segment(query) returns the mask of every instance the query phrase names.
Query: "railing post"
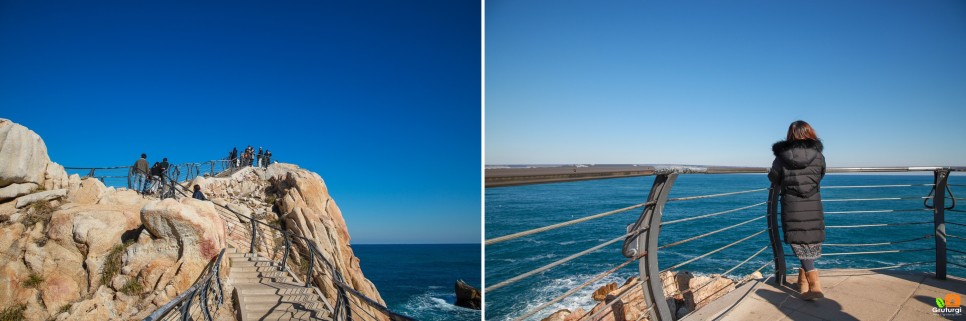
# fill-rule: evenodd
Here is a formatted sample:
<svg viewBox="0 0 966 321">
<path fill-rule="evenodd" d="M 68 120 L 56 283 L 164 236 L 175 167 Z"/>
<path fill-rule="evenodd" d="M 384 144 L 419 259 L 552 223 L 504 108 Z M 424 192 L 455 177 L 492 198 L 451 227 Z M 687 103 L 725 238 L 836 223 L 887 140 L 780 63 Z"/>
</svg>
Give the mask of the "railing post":
<svg viewBox="0 0 966 321">
<path fill-rule="evenodd" d="M 311 281 L 312 273 L 314 266 L 314 260 L 315 252 L 312 247 L 312 245 L 308 245 L 307 247 L 310 255 L 309 258 L 309 265 L 308 269 L 306 273 L 306 280 L 305 287 L 311 287 Z"/>
<path fill-rule="evenodd" d="M 934 234 L 936 253 L 935 271 L 937 279 L 945 280 L 947 276 L 946 238 L 944 213 L 945 207 L 945 199 L 949 169 L 939 169 L 934 172 L 934 184 L 935 192 L 933 196 L 934 214 Z"/>
<path fill-rule="evenodd" d="M 250 253 L 254 254 L 256 253 L 255 249 L 257 230 L 257 224 L 254 218 L 255 217 L 249 217 L 250 222 L 252 226 L 251 239 Z"/>
<path fill-rule="evenodd" d="M 279 271 L 284 271 L 285 266 L 286 268 L 287 257 L 289 256 L 291 247 L 291 243 L 289 239 L 289 237 L 286 232 L 283 231 L 282 233 L 285 239 L 285 242 L 284 247 L 285 247 L 283 256 L 280 267 Z"/>
<path fill-rule="evenodd" d="M 780 230 L 778 222 L 778 205 L 780 188 L 773 183 L 769 189 L 769 193 L 767 207 L 767 218 L 769 231 L 768 231 L 770 243 L 772 249 L 775 266 L 775 280 L 778 285 L 787 285 L 786 274 L 786 265 L 783 245 L 779 234 Z"/>
<path fill-rule="evenodd" d="M 638 260 L 640 277 L 644 284 L 643 290 L 645 303 L 655 307 L 650 311 L 649 320 L 656 321 L 672 321 L 674 313 L 671 309 L 664 295 L 663 284 L 658 263 L 658 239 L 663 209 L 668 197 L 669 192 L 678 174 L 674 172 L 669 173 L 659 173 L 655 178 L 646 203 L 642 213 L 636 222 L 628 228 L 629 231 L 645 229 L 643 235 L 631 236 L 625 241 L 623 255 L 633 257 L 642 257 Z M 629 251 L 629 246 L 636 245 L 636 249 Z"/>
</svg>

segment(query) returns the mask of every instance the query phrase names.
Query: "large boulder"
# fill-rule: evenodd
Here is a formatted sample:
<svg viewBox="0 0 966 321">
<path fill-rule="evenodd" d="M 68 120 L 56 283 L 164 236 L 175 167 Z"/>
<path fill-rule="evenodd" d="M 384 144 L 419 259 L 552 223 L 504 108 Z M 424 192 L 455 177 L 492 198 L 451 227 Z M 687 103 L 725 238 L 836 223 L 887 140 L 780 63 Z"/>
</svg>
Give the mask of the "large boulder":
<svg viewBox="0 0 966 321">
<path fill-rule="evenodd" d="M 4 187 L 0 187 L 0 202 L 5 202 L 23 195 L 29 194 L 33 192 L 38 189 L 39 185 L 35 183 L 14 183 Z"/>
<path fill-rule="evenodd" d="M 31 194 L 18 198 L 16 204 L 16 208 L 22 208 L 33 203 L 41 201 L 47 201 L 57 199 L 63 197 L 67 195 L 67 189 L 59 189 L 55 190 L 50 190 Z"/>
<path fill-rule="evenodd" d="M 43 187 L 47 166 L 50 161 L 45 144 L 38 134 L 27 128 L 6 119 L 0 119 L 0 187 L 5 187 L 11 184 L 24 183 L 33 183 Z"/>
<path fill-rule="evenodd" d="M 276 197 L 274 204 L 281 216 L 284 228 L 296 235 L 309 239 L 352 288 L 381 304 L 385 304 L 375 286 L 363 274 L 357 258 L 349 245 L 350 238 L 344 218 L 334 199 L 329 195 L 326 185 L 319 175 L 290 164 L 273 164 L 258 173 L 271 180 L 272 186 L 266 191 L 272 191 Z M 313 279 L 324 295 L 330 300 L 335 300 L 337 294 L 335 285 L 332 281 L 333 276 L 323 269 L 317 269 Z M 293 243 L 304 251 L 309 245 L 302 239 L 296 239 Z M 368 311 L 371 315 L 383 316 L 376 311 Z M 359 302 L 358 306 L 368 306 Z"/>
</svg>

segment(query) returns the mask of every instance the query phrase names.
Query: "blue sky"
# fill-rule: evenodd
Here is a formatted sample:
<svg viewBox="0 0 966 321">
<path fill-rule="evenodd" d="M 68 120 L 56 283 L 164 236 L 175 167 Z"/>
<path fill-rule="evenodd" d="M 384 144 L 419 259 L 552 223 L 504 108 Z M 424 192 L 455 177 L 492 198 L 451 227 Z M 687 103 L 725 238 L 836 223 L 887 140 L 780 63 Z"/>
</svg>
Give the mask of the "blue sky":
<svg viewBox="0 0 966 321">
<path fill-rule="evenodd" d="M 485 160 L 486 164 L 661 163 L 770 166 L 770 144 L 783 138 L 789 123 L 800 118 L 811 123 L 824 141 L 829 166 L 966 165 L 966 16 L 966 1 L 614 1 L 512 1 L 490 0 L 486 2 L 486 63 Z"/>
<path fill-rule="evenodd" d="M 164 2 L 124 1 L 0 1 L 0 117 L 12 119 L 38 132 L 45 140 L 52 160 L 68 166 L 129 165 L 144 151 L 152 162 L 165 156 L 175 163 L 223 158 L 233 146 L 262 146 L 272 150 L 276 160 L 295 163 L 321 174 L 342 210 L 355 243 L 479 243 L 480 235 L 480 4 L 447 0 L 407 2 L 387 1 L 278 1 L 266 2 L 186 1 Z"/>
</svg>

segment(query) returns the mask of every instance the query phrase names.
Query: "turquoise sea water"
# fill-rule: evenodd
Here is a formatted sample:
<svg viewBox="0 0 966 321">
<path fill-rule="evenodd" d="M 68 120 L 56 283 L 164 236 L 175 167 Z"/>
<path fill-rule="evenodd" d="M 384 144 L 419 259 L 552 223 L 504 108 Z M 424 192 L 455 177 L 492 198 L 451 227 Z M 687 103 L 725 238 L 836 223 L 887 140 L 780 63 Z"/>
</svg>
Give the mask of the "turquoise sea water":
<svg viewBox="0 0 966 321">
<path fill-rule="evenodd" d="M 391 310 L 424 321 L 436 321 L 451 320 L 458 321 L 481 320 L 481 311 L 455 306 L 455 280 L 460 279 L 477 288 L 481 287 L 481 253 L 479 244 L 450 244 L 394 245 L 352 245 L 353 251 L 360 260 L 360 265 L 366 277 L 372 281 Z"/>
<path fill-rule="evenodd" d="M 654 177 L 638 177 L 485 189 L 486 239 L 642 203 L 646 198 Z M 642 211 L 637 209 L 532 236 L 486 246 L 486 281 L 491 285 L 615 238 L 623 234 L 627 225 L 634 222 Z M 626 260 L 620 253 L 621 241 L 603 249 L 529 278 L 486 294 L 486 320 L 505 320 L 517 317 Z M 890 223 L 929 223 L 898 226 L 855 228 L 828 228 L 826 243 L 843 244 L 884 242 L 914 239 L 933 234 L 932 211 L 923 211 L 922 199 L 824 202 L 826 212 L 862 210 L 911 210 L 904 213 L 826 214 L 826 226 Z M 834 189 L 829 186 L 932 184 L 932 175 L 828 175 L 823 181 L 822 195 L 825 200 L 893 197 L 912 198 L 925 197 L 930 191 L 930 186 Z M 885 246 L 847 247 L 824 246 L 823 253 L 912 249 L 931 249 L 928 251 L 844 256 L 825 256 L 816 262 L 818 268 L 867 268 L 934 260 L 934 239 L 929 238 Z M 768 187 L 766 175 L 744 174 L 740 175 L 681 175 L 672 187 L 670 198 L 728 192 Z M 767 222 L 761 219 L 715 235 L 658 251 L 659 264 L 662 269 L 700 255 L 766 228 Z M 712 231 L 764 215 L 767 208 L 763 205 L 737 212 L 664 226 L 659 234 L 661 245 Z M 668 203 L 664 212 L 664 221 L 723 211 L 767 201 L 767 191 L 721 197 Z M 741 243 L 679 268 L 699 274 L 722 273 L 769 244 L 766 232 Z M 631 264 L 531 318 L 536 321 L 561 308 L 593 307 L 590 294 L 600 286 L 612 282 L 620 284 L 628 277 L 638 274 L 637 264 Z M 768 249 L 732 273 L 732 277 L 742 277 L 772 260 Z M 947 222 L 966 223 L 966 213 L 947 212 Z M 947 234 L 966 236 L 966 226 L 947 225 Z M 906 270 L 934 271 L 933 263 L 898 268 Z M 949 248 L 966 251 L 966 241 L 949 239 Z M 966 265 L 966 255 L 949 252 L 949 261 Z M 950 275 L 966 276 L 966 270 L 949 264 Z M 966 184 L 966 176 L 951 176 L 949 184 Z M 966 187 L 952 186 L 953 194 L 966 196 Z M 798 268 L 797 258 L 787 258 L 788 267 Z M 774 273 L 770 266 L 761 271 L 766 275 Z M 966 201 L 955 208 L 966 211 Z M 786 244 L 785 254 L 792 253 Z"/>
</svg>

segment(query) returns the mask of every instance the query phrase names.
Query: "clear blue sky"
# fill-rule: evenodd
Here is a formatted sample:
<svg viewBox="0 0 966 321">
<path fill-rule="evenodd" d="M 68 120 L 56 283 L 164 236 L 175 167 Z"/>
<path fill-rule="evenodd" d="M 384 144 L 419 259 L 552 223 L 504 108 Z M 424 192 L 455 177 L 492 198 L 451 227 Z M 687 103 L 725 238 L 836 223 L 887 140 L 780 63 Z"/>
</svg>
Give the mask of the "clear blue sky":
<svg viewBox="0 0 966 321">
<path fill-rule="evenodd" d="M 486 60 L 485 163 L 490 164 L 565 163 L 667 163 L 768 166 L 772 159 L 770 145 L 784 136 L 789 123 L 800 118 L 811 123 L 824 141 L 829 166 L 966 165 L 966 1 L 632 1 L 486 1 Z"/>
<path fill-rule="evenodd" d="M 0 2 L 0 115 L 30 127 L 45 139 L 52 160 L 68 166 L 129 165 L 144 151 L 152 162 L 165 156 L 175 163 L 223 158 L 233 146 L 262 146 L 272 150 L 276 160 L 294 163 L 321 174 L 342 210 L 355 243 L 478 243 L 480 239 L 480 5 L 471 1 L 385 1 L 4 1 Z"/>
</svg>

